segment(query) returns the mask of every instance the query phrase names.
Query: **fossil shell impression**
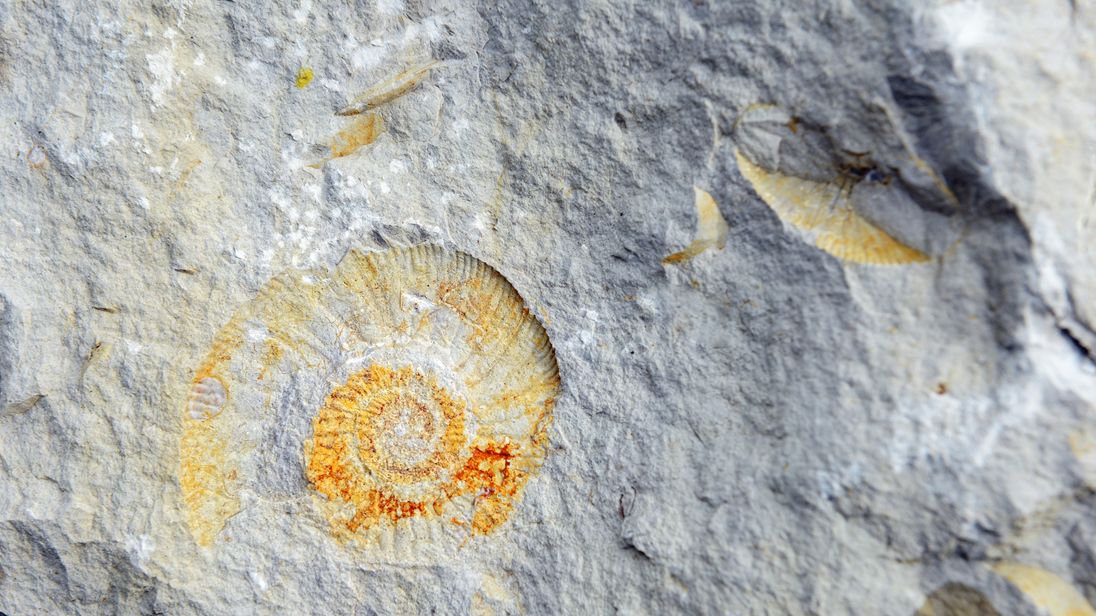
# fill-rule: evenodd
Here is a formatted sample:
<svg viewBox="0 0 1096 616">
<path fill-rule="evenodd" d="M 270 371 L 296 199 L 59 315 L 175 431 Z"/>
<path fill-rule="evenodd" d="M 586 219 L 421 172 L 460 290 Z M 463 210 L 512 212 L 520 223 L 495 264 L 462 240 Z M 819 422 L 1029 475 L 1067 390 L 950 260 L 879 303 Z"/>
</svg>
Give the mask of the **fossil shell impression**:
<svg viewBox="0 0 1096 616">
<path fill-rule="evenodd" d="M 851 196 L 854 185 L 875 176 L 865 171 L 864 177 L 842 174 L 822 135 L 773 106 L 757 105 L 747 109 L 735 125 L 736 139 L 739 143 L 735 155 L 739 170 L 766 204 L 785 222 L 805 233 L 819 248 L 840 259 L 865 264 L 904 264 L 928 261 L 926 254 L 902 243 L 862 216 L 853 207 Z"/>
<path fill-rule="evenodd" d="M 180 479 L 192 532 L 199 543 L 209 545 L 241 505 L 241 490 L 271 498 L 306 497 L 336 535 L 348 538 L 378 538 L 404 524 L 428 525 L 427 531 L 414 536 L 486 534 L 505 522 L 529 477 L 537 471 L 546 453 L 548 425 L 560 385 L 554 351 L 542 327 L 507 280 L 488 265 L 464 253 L 425 245 L 370 253 L 351 252 L 330 272 L 292 272 L 275 278 L 225 324 L 196 373 L 183 412 L 184 433 L 180 445 Z"/>
</svg>

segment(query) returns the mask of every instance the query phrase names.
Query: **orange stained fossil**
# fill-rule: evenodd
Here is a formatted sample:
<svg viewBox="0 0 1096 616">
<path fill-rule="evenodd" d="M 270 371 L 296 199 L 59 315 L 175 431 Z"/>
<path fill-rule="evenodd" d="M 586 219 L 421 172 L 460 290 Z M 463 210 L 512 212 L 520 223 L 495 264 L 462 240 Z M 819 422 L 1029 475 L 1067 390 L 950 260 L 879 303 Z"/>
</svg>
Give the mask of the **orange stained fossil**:
<svg viewBox="0 0 1096 616">
<path fill-rule="evenodd" d="M 311 434 L 296 443 L 316 512 L 328 521 L 334 537 L 370 541 L 414 519 L 465 533 L 487 534 L 505 522 L 547 453 L 547 431 L 560 382 L 553 348 L 543 328 L 508 281 L 490 266 L 466 254 L 428 245 L 366 253 L 352 251 L 330 271 L 289 272 L 272 280 L 224 326 L 194 376 L 183 416 L 184 432 L 180 442 L 180 480 L 191 529 L 199 544 L 210 545 L 240 507 L 239 490 L 257 481 L 257 467 L 283 463 L 294 456 L 269 453 L 278 443 L 251 442 L 290 400 L 306 408 L 281 411 L 311 416 Z M 316 392 L 314 400 L 295 401 L 301 391 Z"/>
<path fill-rule="evenodd" d="M 307 166 L 311 168 L 320 168 L 329 161 L 351 155 L 363 147 L 372 144 L 385 130 L 384 121 L 378 114 L 370 113 L 354 118 L 349 125 L 335 134 L 329 141 L 330 155 Z"/>
<path fill-rule="evenodd" d="M 333 138 L 330 145 L 331 153 L 330 158 L 336 158 L 347 156 L 363 146 L 373 143 L 384 130 L 383 120 L 376 114 L 370 113 L 357 118 L 346 128 L 338 132 Z"/>
<path fill-rule="evenodd" d="M 472 528 L 485 534 L 506 520 L 513 499 L 529 476 L 515 462 L 515 446 L 509 443 L 476 443 L 466 453 L 463 408 L 430 378 L 407 367 L 395 370 L 374 365 L 351 376 L 346 384 L 330 393 L 314 422 L 314 437 L 306 447 L 308 480 L 319 493 L 352 506 L 351 512 L 341 522 L 351 533 L 386 521 L 393 523 L 408 517 L 443 515 L 448 502 L 464 493 L 476 496 Z M 401 494 L 394 493 L 394 486 L 414 488 Z"/>
</svg>

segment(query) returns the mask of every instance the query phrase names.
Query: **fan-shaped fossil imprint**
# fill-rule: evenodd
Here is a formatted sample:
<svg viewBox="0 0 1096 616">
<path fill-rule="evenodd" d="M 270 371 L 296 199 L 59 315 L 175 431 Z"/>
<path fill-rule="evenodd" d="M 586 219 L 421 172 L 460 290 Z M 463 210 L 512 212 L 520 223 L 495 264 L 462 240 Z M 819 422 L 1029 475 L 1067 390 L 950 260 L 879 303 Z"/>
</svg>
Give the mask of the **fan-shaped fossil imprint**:
<svg viewBox="0 0 1096 616">
<path fill-rule="evenodd" d="M 821 134 L 800 125 L 799 121 L 779 108 L 769 105 L 755 105 L 748 108 L 736 122 L 735 132 L 738 145 L 734 153 L 739 169 L 765 203 L 784 221 L 805 233 L 821 249 L 840 259 L 866 264 L 902 264 L 928 261 L 926 254 L 902 243 L 858 213 L 852 205 L 851 194 L 854 187 L 861 182 L 887 182 L 891 179 L 880 170 L 864 165 L 834 166 L 831 146 Z M 791 173 L 778 169 L 779 165 L 796 166 Z"/>
<path fill-rule="evenodd" d="M 554 350 L 543 328 L 508 281 L 493 268 L 467 254 L 425 245 L 369 253 L 352 251 L 330 272 L 290 272 L 274 279 L 222 329 L 194 376 L 183 414 L 184 432 L 180 444 L 180 479 L 192 532 L 200 544 L 208 545 L 241 507 L 241 490 L 281 497 L 312 495 L 310 500 L 339 537 L 376 538 L 402 524 L 430 524 L 429 534 L 488 533 L 505 521 L 529 478 L 544 460 L 552 408 L 560 387 Z"/>
</svg>

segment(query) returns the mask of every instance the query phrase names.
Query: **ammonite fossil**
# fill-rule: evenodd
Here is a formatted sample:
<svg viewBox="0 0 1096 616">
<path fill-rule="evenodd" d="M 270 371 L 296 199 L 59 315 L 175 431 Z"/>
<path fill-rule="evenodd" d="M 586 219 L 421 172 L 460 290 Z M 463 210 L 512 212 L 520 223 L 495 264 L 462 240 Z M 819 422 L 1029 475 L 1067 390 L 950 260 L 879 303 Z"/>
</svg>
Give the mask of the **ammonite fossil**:
<svg viewBox="0 0 1096 616">
<path fill-rule="evenodd" d="M 493 268 L 466 254 L 431 245 L 365 253 L 352 251 L 331 271 L 294 271 L 273 279 L 223 327 L 194 376 L 183 416 L 179 474 L 191 530 L 198 542 L 208 546 L 240 507 L 240 489 L 289 497 L 311 494 L 313 509 L 328 520 L 335 535 L 362 539 L 413 519 L 425 519 L 465 536 L 492 531 L 506 520 L 527 481 L 544 460 L 553 405 L 560 387 L 554 350 L 544 330 L 508 281 Z"/>
</svg>

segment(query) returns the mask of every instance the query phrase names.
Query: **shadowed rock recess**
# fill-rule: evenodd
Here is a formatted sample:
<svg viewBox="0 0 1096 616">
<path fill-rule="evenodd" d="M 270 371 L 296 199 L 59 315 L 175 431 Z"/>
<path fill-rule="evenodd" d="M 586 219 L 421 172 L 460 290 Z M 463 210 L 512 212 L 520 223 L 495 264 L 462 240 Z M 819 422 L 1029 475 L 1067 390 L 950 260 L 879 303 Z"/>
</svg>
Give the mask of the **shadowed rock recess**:
<svg viewBox="0 0 1096 616">
<path fill-rule="evenodd" d="M 1096 6 L 1064 0 L 791 1 L 405 0 L 230 2 L 0 2 L 0 508 L 0 614 L 663 614 L 1096 615 L 1096 42 Z"/>
</svg>

